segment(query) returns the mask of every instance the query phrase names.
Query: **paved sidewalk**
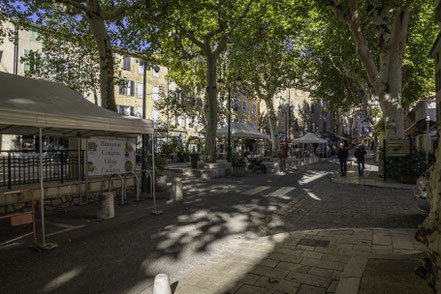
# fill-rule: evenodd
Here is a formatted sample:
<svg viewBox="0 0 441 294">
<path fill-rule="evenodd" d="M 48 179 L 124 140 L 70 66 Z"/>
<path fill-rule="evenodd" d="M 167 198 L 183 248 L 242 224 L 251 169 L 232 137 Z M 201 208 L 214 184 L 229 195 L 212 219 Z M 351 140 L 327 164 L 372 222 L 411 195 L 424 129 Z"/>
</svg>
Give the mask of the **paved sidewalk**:
<svg viewBox="0 0 441 294">
<path fill-rule="evenodd" d="M 3 278 L 2 291 L 8 293 L 152 293 L 154 275 L 167 272 L 178 293 L 198 294 L 211 293 L 330 293 L 357 288 L 359 276 L 345 276 L 344 272 L 351 263 L 364 267 L 364 262 L 354 258 L 383 254 L 400 258 L 404 258 L 423 249 L 412 237 L 417 226 L 425 218 L 415 206 L 411 191 L 373 187 L 335 184 L 330 181 L 330 175 L 336 170 L 337 164 L 324 161 L 289 171 L 284 175 L 254 173 L 243 177 L 230 177 L 211 179 L 183 178 L 185 196 L 183 201 L 171 203 L 166 199 L 157 200 L 157 209 L 163 210 L 163 215 L 151 215 L 152 203 L 150 199 L 138 202 L 129 200 L 124 206 L 116 205 L 116 218 L 106 221 L 95 220 L 97 206 L 78 207 L 69 211 L 58 211 L 47 215 L 48 242 L 56 241 L 59 246 L 56 250 L 36 253 L 25 247 L 31 240 L 24 240 L 0 251 L 0 263 L 9 265 L 0 269 Z M 315 243 L 307 239 L 330 241 Z"/>
<path fill-rule="evenodd" d="M 355 158 L 350 157 L 348 161 L 347 172 L 347 177 L 341 177 L 339 172 L 337 172 L 331 177 L 331 181 L 335 183 L 341 184 L 345 184 L 360 185 L 377 187 L 386 188 L 398 189 L 413 190 L 415 187 L 415 185 L 407 184 L 400 183 L 391 179 L 384 181 L 384 179 L 378 175 L 378 165 L 374 162 L 373 158 L 373 154 L 368 154 L 366 161 L 365 168 L 363 176 L 358 176 L 358 167 Z M 338 163 L 338 160 L 334 159 L 334 162 Z"/>
<path fill-rule="evenodd" d="M 282 233 L 264 237 L 250 239 L 239 235 L 232 236 L 226 241 L 216 247 L 211 258 L 199 264 L 190 264 L 185 268 L 170 277 L 172 285 L 176 286 L 174 294 L 217 294 L 224 293 L 251 294 L 268 293 L 275 294 L 290 293 L 303 294 L 326 293 L 358 293 L 361 277 L 369 258 L 384 258 L 388 259 L 403 258 L 423 252 L 424 246 L 413 238 L 415 230 L 401 229 L 393 229 L 361 228 L 359 229 L 335 229 L 311 230 Z M 143 293 L 152 293 L 152 289 L 146 289 Z"/>
</svg>

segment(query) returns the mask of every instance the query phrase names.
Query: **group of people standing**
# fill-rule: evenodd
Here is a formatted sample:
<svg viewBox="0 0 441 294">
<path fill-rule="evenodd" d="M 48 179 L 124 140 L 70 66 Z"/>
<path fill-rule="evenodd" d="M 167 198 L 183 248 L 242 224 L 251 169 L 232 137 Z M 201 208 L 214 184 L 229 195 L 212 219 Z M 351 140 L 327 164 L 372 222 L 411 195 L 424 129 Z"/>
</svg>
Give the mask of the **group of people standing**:
<svg viewBox="0 0 441 294">
<path fill-rule="evenodd" d="M 341 176 L 346 176 L 347 168 L 347 159 L 349 156 L 349 152 L 347 148 L 345 147 L 343 143 L 340 143 L 339 148 L 337 152 L 337 156 L 339 160 L 340 164 L 340 168 Z M 359 176 L 363 176 L 364 171 L 365 167 L 365 156 L 367 153 L 365 149 L 364 148 L 363 144 L 360 144 L 356 149 L 354 153 L 354 157 L 357 159 L 358 171 Z"/>
<path fill-rule="evenodd" d="M 336 153 L 340 163 L 340 168 L 341 176 L 346 176 L 347 172 L 347 160 L 349 156 L 349 150 L 345 147 L 343 143 L 339 143 L 339 148 Z M 367 153 L 362 143 L 356 149 L 353 156 L 357 159 L 358 171 L 358 176 L 363 176 L 364 171 L 365 167 L 365 156 Z M 281 147 L 278 153 L 278 155 L 280 166 L 280 171 L 285 173 L 286 169 L 286 158 L 288 157 L 288 153 L 285 148 Z"/>
</svg>

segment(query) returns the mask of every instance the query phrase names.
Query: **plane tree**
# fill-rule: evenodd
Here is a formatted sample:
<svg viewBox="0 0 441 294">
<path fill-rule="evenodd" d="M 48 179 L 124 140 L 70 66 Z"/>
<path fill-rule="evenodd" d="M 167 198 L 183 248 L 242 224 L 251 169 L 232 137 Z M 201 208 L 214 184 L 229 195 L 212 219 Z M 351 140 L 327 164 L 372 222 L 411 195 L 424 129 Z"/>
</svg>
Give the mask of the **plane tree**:
<svg viewBox="0 0 441 294">
<path fill-rule="evenodd" d="M 112 1 L 98 0 L 0 0 L 2 10 L 5 16 L 23 26 L 28 26 L 35 23 L 40 25 L 53 33 L 55 38 L 62 39 L 68 35 L 75 34 L 79 37 L 91 34 L 95 43 L 95 47 L 99 58 L 99 75 L 100 91 L 102 107 L 116 111 L 114 91 L 114 69 L 113 46 L 119 45 L 120 27 L 128 15 L 132 14 L 139 9 L 150 11 L 150 16 L 154 15 L 154 11 L 150 9 L 153 1 L 146 1 L 140 0 L 136 1 L 126 0 Z M 89 42 L 85 38 L 84 42 Z"/>
<path fill-rule="evenodd" d="M 336 76 L 343 79 L 350 77 L 352 81 L 357 82 L 360 90 L 364 91 L 369 90 L 368 95 L 363 94 L 364 99 L 372 99 L 372 93 L 378 101 L 384 118 L 386 138 L 404 139 L 404 108 L 407 102 L 420 98 L 415 96 L 427 93 L 432 88 L 432 84 L 422 83 L 420 76 L 426 76 L 430 71 L 430 63 L 421 54 L 420 48 L 418 51 L 417 43 L 426 43 L 422 36 L 428 37 L 434 32 L 424 13 L 429 11 L 427 2 L 418 0 L 410 1 L 366 1 L 350 0 L 341 1 L 333 0 L 325 1 L 314 1 L 313 7 L 327 22 L 323 28 L 317 31 L 328 33 L 327 30 L 331 28 L 339 41 L 329 48 L 341 46 L 341 55 L 333 55 L 329 57 L 343 57 L 343 59 L 332 63 L 347 73 Z M 336 22 L 343 24 L 351 38 L 342 41 L 340 36 L 347 35 Z M 419 56 L 423 70 L 415 62 L 415 53 L 419 53 Z M 352 47 L 352 54 L 348 54 L 347 49 Z M 333 17 L 328 17 L 331 10 Z M 415 89 L 419 89 L 417 95 Z"/>
</svg>

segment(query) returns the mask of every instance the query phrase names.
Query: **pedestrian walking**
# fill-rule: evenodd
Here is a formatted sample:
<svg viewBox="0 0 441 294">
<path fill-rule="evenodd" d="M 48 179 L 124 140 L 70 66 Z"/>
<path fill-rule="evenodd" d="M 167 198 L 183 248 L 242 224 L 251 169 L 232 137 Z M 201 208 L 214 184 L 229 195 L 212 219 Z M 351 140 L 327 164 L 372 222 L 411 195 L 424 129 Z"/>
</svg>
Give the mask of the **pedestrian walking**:
<svg viewBox="0 0 441 294">
<path fill-rule="evenodd" d="M 358 170 L 359 176 L 363 176 L 363 174 L 365 166 L 365 154 L 367 154 L 366 150 L 364 149 L 363 144 L 360 144 L 354 153 L 354 156 L 357 160 Z"/>
<path fill-rule="evenodd" d="M 349 155 L 349 153 L 347 149 L 342 142 L 341 144 L 340 142 L 339 148 L 337 152 L 337 156 L 339 160 L 340 164 L 341 177 L 342 176 L 346 176 L 347 168 L 347 159 Z"/>
<path fill-rule="evenodd" d="M 280 168 L 280 172 L 285 172 L 286 170 L 286 159 L 288 155 L 285 148 L 281 146 L 278 153 L 279 162 Z"/>
</svg>

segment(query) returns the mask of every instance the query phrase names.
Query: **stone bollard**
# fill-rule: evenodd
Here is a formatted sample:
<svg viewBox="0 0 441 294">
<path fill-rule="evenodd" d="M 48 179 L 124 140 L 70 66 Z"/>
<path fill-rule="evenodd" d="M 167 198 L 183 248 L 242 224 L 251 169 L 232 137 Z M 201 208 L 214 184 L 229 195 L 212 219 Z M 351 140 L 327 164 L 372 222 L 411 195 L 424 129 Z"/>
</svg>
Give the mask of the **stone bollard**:
<svg viewBox="0 0 441 294">
<path fill-rule="evenodd" d="M 274 172 L 275 174 L 280 173 L 280 163 L 278 162 L 274 162 L 273 165 Z"/>
<path fill-rule="evenodd" d="M 100 208 L 97 214 L 97 218 L 100 219 L 105 219 L 103 220 L 111 219 L 115 216 L 114 203 L 114 194 L 111 192 L 105 192 L 100 194 Z"/>
<path fill-rule="evenodd" d="M 171 200 L 176 201 L 183 200 L 184 197 L 182 181 L 181 178 L 176 178 L 173 180 L 172 187 L 171 196 Z"/>
<path fill-rule="evenodd" d="M 169 277 L 165 274 L 159 274 L 155 276 L 153 290 L 153 294 L 172 294 L 171 288 L 170 286 Z"/>
</svg>

